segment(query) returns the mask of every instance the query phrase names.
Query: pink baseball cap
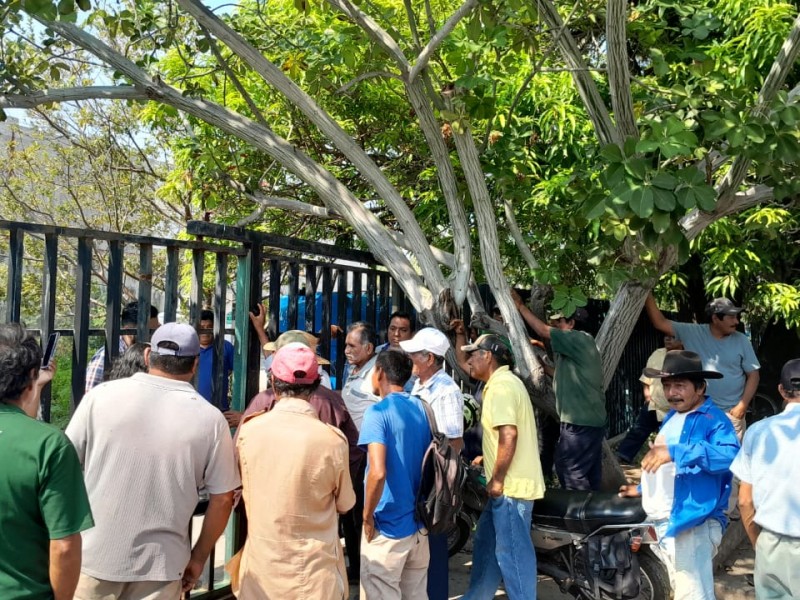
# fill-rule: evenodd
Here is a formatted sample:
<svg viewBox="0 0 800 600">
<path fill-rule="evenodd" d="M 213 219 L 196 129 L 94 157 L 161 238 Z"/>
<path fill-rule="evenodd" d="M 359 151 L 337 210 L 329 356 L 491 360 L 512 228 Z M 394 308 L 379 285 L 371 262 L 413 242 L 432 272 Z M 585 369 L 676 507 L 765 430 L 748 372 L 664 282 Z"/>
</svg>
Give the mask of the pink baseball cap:
<svg viewBox="0 0 800 600">
<path fill-rule="evenodd" d="M 300 342 L 293 342 L 283 346 L 275 352 L 271 367 L 271 371 L 275 378 L 287 383 L 306 385 L 314 383 L 320 379 L 317 357 L 309 347 Z"/>
</svg>

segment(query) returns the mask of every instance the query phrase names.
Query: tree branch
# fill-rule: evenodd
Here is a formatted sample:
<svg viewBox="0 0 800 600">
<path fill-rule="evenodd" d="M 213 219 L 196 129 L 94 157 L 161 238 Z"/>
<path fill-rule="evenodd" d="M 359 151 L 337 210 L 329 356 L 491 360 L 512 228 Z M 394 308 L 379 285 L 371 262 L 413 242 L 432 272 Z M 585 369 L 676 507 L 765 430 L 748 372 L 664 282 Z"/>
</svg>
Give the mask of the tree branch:
<svg viewBox="0 0 800 600">
<path fill-rule="evenodd" d="M 258 216 L 260 217 L 266 209 L 273 208 L 323 219 L 334 220 L 344 220 L 342 216 L 337 214 L 333 213 L 325 207 L 315 206 L 301 201 L 264 194 L 258 191 L 252 192 L 247 191 L 244 185 L 229 178 L 228 184 L 241 195 L 254 203 L 259 205 Z M 256 221 L 258 218 L 251 218 L 255 213 L 245 218 L 246 223 L 238 223 L 237 226 L 241 227 Z"/>
<path fill-rule="evenodd" d="M 433 297 L 426 284 L 416 272 L 410 262 L 395 244 L 377 218 L 362 205 L 345 186 L 321 166 L 297 148 L 261 124 L 209 101 L 184 96 L 180 91 L 158 80 L 153 81 L 145 71 L 110 47 L 87 32 L 69 23 L 41 20 L 45 26 L 94 55 L 126 76 L 150 98 L 174 107 L 240 139 L 263 151 L 310 186 L 327 206 L 336 212 L 349 215 L 348 221 L 377 258 L 403 286 L 410 301 L 420 311 L 429 310 L 433 303 Z M 427 254 L 431 254 L 425 241 Z"/>
<path fill-rule="evenodd" d="M 563 22 L 552 0 L 536 0 L 535 9 L 547 25 L 554 33 L 554 41 L 559 48 L 563 59 L 572 73 L 573 79 L 601 144 L 618 143 L 622 141 L 612 121 L 607 108 L 593 79 L 592 79 L 575 40 L 571 33 L 565 30 L 559 36 L 554 32 L 560 32 L 563 26 Z"/>
<path fill-rule="evenodd" d="M 432 37 L 419 54 L 415 63 L 408 74 L 408 81 L 413 82 L 422 70 L 426 68 L 433 54 L 438 47 L 452 31 L 460 21 L 468 15 L 478 4 L 478 0 L 466 0 L 448 19 L 439 31 Z"/>
<path fill-rule="evenodd" d="M 679 223 L 689 241 L 694 239 L 708 226 L 726 216 L 737 213 L 751 207 L 774 199 L 774 193 L 773 188 L 759 183 L 742 192 L 737 193 L 732 196 L 732 201 L 727 204 L 724 210 L 715 210 L 711 213 L 705 213 L 695 209 L 681 219 Z"/>
<path fill-rule="evenodd" d="M 777 93 L 783 85 L 787 76 L 791 71 L 800 54 L 800 15 L 799 13 L 794 22 L 791 30 L 780 50 L 763 85 L 758 98 L 758 104 L 755 110 L 761 110 L 772 101 Z M 734 161 L 730 169 L 717 187 L 717 210 L 728 215 L 729 204 L 735 203 L 735 193 L 744 180 L 751 164 L 751 160 L 740 154 Z"/>
<path fill-rule="evenodd" d="M 510 201 L 506 199 L 503 203 L 505 212 L 507 226 L 512 237 L 518 249 L 528 265 L 530 269 L 535 270 L 539 268 L 538 263 L 526 242 L 519 227 Z"/>
<path fill-rule="evenodd" d="M 29 94 L 20 94 L 0 95 L 0 108 L 6 109 L 10 108 L 31 109 L 43 104 L 70 102 L 94 99 L 123 100 L 148 100 L 146 94 L 132 86 L 92 86 L 88 87 L 82 87 L 44 90 L 33 92 Z"/>
<path fill-rule="evenodd" d="M 361 147 L 307 94 L 284 74 L 282 70 L 267 59 L 228 25 L 216 16 L 198 0 L 176 0 L 200 25 L 206 28 L 295 106 L 350 160 L 386 203 L 405 233 L 415 244 L 415 255 L 426 280 L 427 286 L 435 296 L 446 284 L 437 262 L 428 249 L 428 242 L 413 214 L 397 190 Z M 366 31 L 371 35 L 391 38 L 370 19 L 346 0 L 330 0 L 342 3 L 368 20 L 361 26 L 371 28 Z M 338 208 L 334 209 L 341 214 L 350 214 Z"/>
<path fill-rule="evenodd" d="M 351 18 L 357 24 L 396 62 L 402 73 L 407 73 L 411 66 L 396 41 L 368 15 L 362 11 L 348 0 L 328 0 L 330 4 Z"/>
<path fill-rule="evenodd" d="M 424 91 L 423 81 L 419 80 L 405 84 L 409 100 L 416 113 L 422 131 L 428 144 L 433 159 L 437 167 L 437 176 L 449 214 L 452 227 L 454 248 L 456 258 L 452 276 L 452 286 L 454 302 L 460 306 L 465 301 L 472 264 L 472 249 L 466 211 L 458 192 L 458 182 L 448 149 L 442 137 L 440 127 L 436 119 L 430 102 Z M 478 169 L 482 174 L 482 168 L 478 164 Z"/>
<path fill-rule="evenodd" d="M 334 92 L 336 94 L 342 94 L 348 91 L 348 90 L 362 81 L 375 77 L 393 78 L 402 81 L 401 77 L 395 74 L 385 71 L 373 71 L 361 74 L 353 79 L 346 83 Z"/>
<path fill-rule="evenodd" d="M 639 135 L 634 114 L 630 83 L 630 75 L 628 67 L 628 55 L 626 35 L 627 16 L 626 12 L 628 4 L 627 0 L 607 0 L 606 23 L 607 64 L 612 106 L 620 138 L 635 137 Z"/>
</svg>

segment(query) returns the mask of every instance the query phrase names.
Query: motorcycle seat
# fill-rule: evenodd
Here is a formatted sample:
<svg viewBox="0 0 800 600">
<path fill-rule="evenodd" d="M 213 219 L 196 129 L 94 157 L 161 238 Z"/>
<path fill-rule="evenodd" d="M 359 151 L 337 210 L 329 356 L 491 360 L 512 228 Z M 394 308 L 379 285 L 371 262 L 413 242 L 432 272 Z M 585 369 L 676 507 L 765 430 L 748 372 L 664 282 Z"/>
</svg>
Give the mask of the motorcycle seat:
<svg viewBox="0 0 800 600">
<path fill-rule="evenodd" d="M 639 498 L 621 498 L 615 493 L 609 492 L 576 491 L 570 490 L 546 490 L 544 498 L 534 501 L 532 524 L 563 529 L 572 533 L 588 534 L 605 525 L 625 525 L 645 522 L 647 518 Z"/>
</svg>

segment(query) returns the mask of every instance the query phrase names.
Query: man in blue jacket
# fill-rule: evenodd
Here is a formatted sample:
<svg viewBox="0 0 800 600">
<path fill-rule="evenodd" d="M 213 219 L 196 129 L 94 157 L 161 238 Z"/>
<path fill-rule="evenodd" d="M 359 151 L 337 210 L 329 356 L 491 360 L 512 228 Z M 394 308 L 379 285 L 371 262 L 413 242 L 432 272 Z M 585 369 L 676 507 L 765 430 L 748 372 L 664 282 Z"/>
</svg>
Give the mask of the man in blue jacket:
<svg viewBox="0 0 800 600">
<path fill-rule="evenodd" d="M 724 514 L 730 494 L 732 477 L 730 466 L 740 446 L 731 422 L 706 394 L 706 379 L 719 379 L 723 374 L 704 370 L 699 355 L 693 352 L 676 350 L 666 353 L 662 369 L 645 368 L 645 376 L 661 380 L 666 398 L 671 408 L 654 443 L 642 462 L 642 486 L 622 486 L 620 495 L 635 496 L 641 494 L 644 509 L 655 522 L 660 541 L 659 545 L 670 572 L 676 600 L 715 600 L 712 560 L 717 551 L 727 519 Z"/>
</svg>

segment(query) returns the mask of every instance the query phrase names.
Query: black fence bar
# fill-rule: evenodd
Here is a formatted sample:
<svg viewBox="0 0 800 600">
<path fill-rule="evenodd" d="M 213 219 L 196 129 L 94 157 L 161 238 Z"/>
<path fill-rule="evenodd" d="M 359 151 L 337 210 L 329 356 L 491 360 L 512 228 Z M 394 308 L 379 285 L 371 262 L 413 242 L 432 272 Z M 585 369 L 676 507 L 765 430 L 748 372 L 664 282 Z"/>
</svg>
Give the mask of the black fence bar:
<svg viewBox="0 0 800 600">
<path fill-rule="evenodd" d="M 337 308 L 335 322 L 345 333 L 338 335 L 336 361 L 333 366 L 337 384 L 337 389 L 341 389 L 343 384 L 343 380 L 345 361 L 345 343 L 346 329 L 348 324 L 347 313 L 348 279 L 348 270 L 341 268 L 336 270 Z M 353 320 L 357 320 L 354 312 L 353 314 Z"/>
<path fill-rule="evenodd" d="M 6 318 L 8 322 L 19 322 L 21 313 L 22 285 L 24 246 L 24 233 L 16 229 L 10 230 L 9 241 L 8 276 L 7 281 L 7 295 Z"/>
<path fill-rule="evenodd" d="M 58 236 L 51 233 L 45 234 L 41 311 L 41 341 L 43 346 L 55 327 L 56 301 L 58 262 Z M 49 422 L 51 417 L 52 386 L 45 386 L 40 397 L 41 416 L 44 421 Z"/>
<path fill-rule="evenodd" d="M 270 340 L 275 340 L 279 334 L 280 310 L 281 282 L 281 265 L 279 260 L 275 259 L 270 259 L 269 282 L 269 303 L 268 312 L 269 316 L 268 333 Z"/>
<path fill-rule="evenodd" d="M 203 221 L 189 221 L 187 225 L 187 230 L 190 234 L 228 240 L 248 245 L 252 244 L 306 254 L 357 262 L 372 265 L 377 262 L 375 258 L 371 253 L 357 250 L 347 249 L 319 242 L 313 242 L 264 232 L 249 230 L 234 226 L 211 223 Z"/>
<path fill-rule="evenodd" d="M 249 257 L 245 259 L 248 272 L 248 293 L 242 298 L 236 298 L 237 302 L 247 302 L 248 304 L 245 308 L 244 314 L 255 309 L 262 299 L 263 279 L 263 255 L 261 245 L 249 245 Z M 247 362 L 249 367 L 246 376 L 245 401 L 249 402 L 259 390 L 260 370 L 261 359 L 263 351 L 257 335 L 252 335 L 252 329 L 248 337 Z M 250 328 L 250 322 L 242 324 L 243 327 Z M 240 268 L 243 262 L 240 258 Z"/>
<path fill-rule="evenodd" d="M 288 266 L 288 274 L 287 289 L 288 287 L 287 315 L 288 329 L 293 330 L 298 329 L 298 303 L 299 281 L 299 265 L 295 262 L 290 262 Z"/>
<path fill-rule="evenodd" d="M 175 247 L 168 247 L 166 250 L 167 260 L 165 278 L 163 316 L 164 322 L 174 322 L 177 316 L 178 300 L 179 269 L 180 265 L 179 260 L 179 249 Z"/>
<path fill-rule="evenodd" d="M 388 320 L 392 310 L 392 301 L 389 295 L 390 279 L 389 275 L 385 273 L 380 273 L 378 279 L 379 297 L 384 310 L 379 311 L 378 329 L 383 335 L 388 329 Z"/>
<path fill-rule="evenodd" d="M 322 322 L 320 326 L 322 335 L 321 340 L 321 352 L 324 357 L 331 357 L 331 334 L 330 334 L 332 319 L 332 300 L 333 294 L 331 268 L 328 265 L 322 268 L 322 301 L 321 314 Z"/>
<path fill-rule="evenodd" d="M 75 302 L 75 308 L 73 324 L 74 334 L 73 338 L 71 411 L 75 409 L 81 400 L 85 390 L 88 346 L 89 313 L 91 293 L 92 241 L 86 237 L 80 237 L 77 241 L 77 256 Z"/>
<path fill-rule="evenodd" d="M 377 276 L 374 271 L 367 274 L 366 307 L 366 320 L 372 324 L 380 334 L 381 330 L 377 322 L 377 302 L 376 304 L 377 287 L 376 280 Z"/>
<path fill-rule="evenodd" d="M 225 360 L 225 341 L 224 336 L 226 321 L 226 294 L 228 270 L 227 255 L 223 253 L 216 253 L 216 272 L 213 309 L 214 315 L 214 325 L 213 329 L 214 339 L 214 349 L 215 359 L 212 365 L 212 403 L 219 408 L 224 407 L 227 402 L 225 380 L 225 370 L 224 366 Z"/>
<path fill-rule="evenodd" d="M 200 318 L 200 312 L 203 306 L 204 294 L 203 290 L 205 266 L 205 252 L 195 248 L 192 252 L 192 259 L 191 288 L 189 312 L 189 320 L 193 325 L 198 326 Z"/>
<path fill-rule="evenodd" d="M 306 264 L 304 267 L 305 277 L 305 331 L 317 332 L 316 313 L 316 303 L 317 273 L 315 265 Z"/>
<path fill-rule="evenodd" d="M 245 255 L 247 251 L 242 247 L 227 246 L 200 241 L 184 240 L 99 230 L 90 230 L 34 223 L 0 220 L 0 229 L 17 230 L 31 233 L 44 234 L 51 233 L 66 238 L 77 238 L 89 236 L 94 240 L 110 241 L 115 240 L 131 244 L 150 244 L 155 246 L 172 247 L 187 249 L 197 249 L 215 252 L 225 252 L 232 255 Z"/>
<path fill-rule="evenodd" d="M 140 258 L 139 263 L 138 286 L 138 294 L 137 294 L 138 306 L 137 341 L 142 342 L 148 342 L 150 338 L 149 321 L 150 323 L 150 310 L 152 299 L 153 257 L 153 247 L 149 244 L 141 244 L 139 250 Z"/>
<path fill-rule="evenodd" d="M 362 275 L 351 271 L 350 273 L 352 277 L 352 312 L 351 321 L 358 321 L 362 320 Z"/>
<path fill-rule="evenodd" d="M 118 240 L 111 240 L 109 244 L 106 299 L 105 346 L 105 369 L 109 368 L 111 361 L 119 355 L 119 345 L 116 341 L 120 335 L 120 318 L 122 303 L 122 285 L 124 268 L 123 257 L 124 244 Z"/>
</svg>

